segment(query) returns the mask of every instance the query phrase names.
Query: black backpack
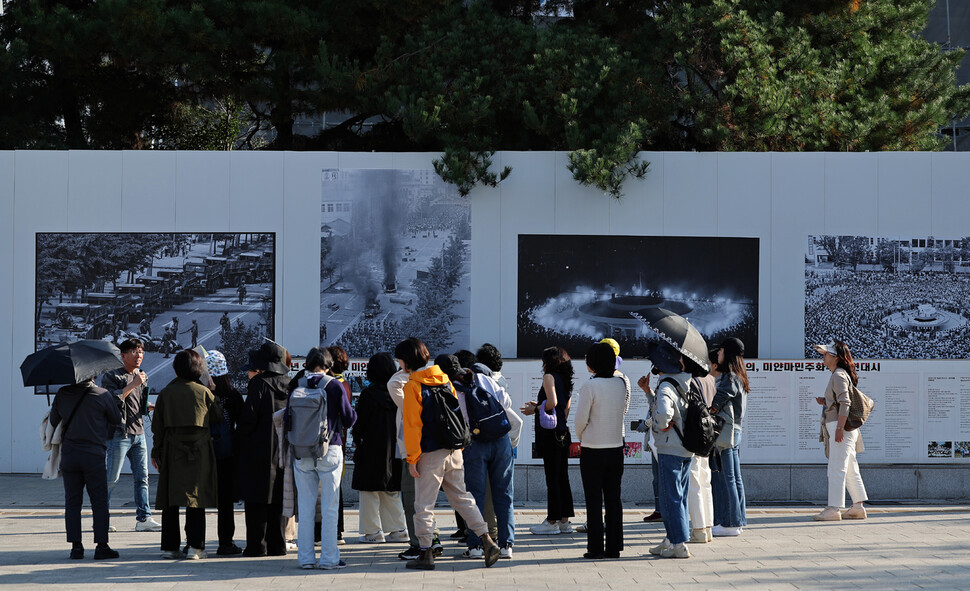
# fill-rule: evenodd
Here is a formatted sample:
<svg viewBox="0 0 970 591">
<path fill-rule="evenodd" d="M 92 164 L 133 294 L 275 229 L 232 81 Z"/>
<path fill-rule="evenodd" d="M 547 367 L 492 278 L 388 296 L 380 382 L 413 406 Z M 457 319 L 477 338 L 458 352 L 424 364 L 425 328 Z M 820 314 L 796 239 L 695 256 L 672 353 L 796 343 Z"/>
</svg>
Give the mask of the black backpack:
<svg viewBox="0 0 970 591">
<path fill-rule="evenodd" d="M 674 422 L 672 426 L 680 439 L 684 448 L 698 456 L 707 457 L 715 450 L 718 433 L 718 417 L 714 417 L 710 412 L 696 384 L 692 380 L 688 391 L 685 395 L 678 383 L 673 378 L 666 378 L 660 382 L 667 382 L 673 385 L 680 395 L 686 402 L 687 408 L 682 417 L 683 421 L 683 433 Z"/>
<path fill-rule="evenodd" d="M 491 441 L 499 438 L 511 431 L 511 425 L 504 409 L 499 401 L 489 392 L 473 383 L 470 387 L 470 391 L 465 396 L 466 408 L 468 416 L 469 427 L 472 439 L 478 441 Z"/>
<path fill-rule="evenodd" d="M 470 444 L 470 434 L 464 418 L 461 412 L 457 397 L 452 392 L 450 384 L 432 385 L 422 384 L 422 396 L 424 408 L 428 411 L 427 415 L 432 423 L 430 427 L 437 443 L 444 449 L 460 450 Z"/>
</svg>

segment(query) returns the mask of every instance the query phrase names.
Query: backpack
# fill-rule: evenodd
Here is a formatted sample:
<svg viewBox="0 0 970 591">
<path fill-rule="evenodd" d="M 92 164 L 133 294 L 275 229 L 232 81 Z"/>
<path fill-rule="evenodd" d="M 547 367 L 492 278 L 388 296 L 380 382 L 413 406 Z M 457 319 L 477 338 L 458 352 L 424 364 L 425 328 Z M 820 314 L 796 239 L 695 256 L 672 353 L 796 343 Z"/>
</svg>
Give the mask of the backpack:
<svg viewBox="0 0 970 591">
<path fill-rule="evenodd" d="M 461 411 L 457 397 L 452 392 L 450 384 L 434 385 L 421 384 L 423 405 L 428 412 L 426 416 L 430 418 L 432 433 L 437 443 L 444 449 L 462 449 L 470 443 L 470 434 Z"/>
<path fill-rule="evenodd" d="M 232 457 L 232 434 L 229 416 L 220 401 L 216 403 L 222 408 L 224 418 L 220 421 L 210 421 L 210 430 L 215 457 L 219 460 Z"/>
<path fill-rule="evenodd" d="M 708 456 L 715 450 L 717 437 L 717 422 L 710 412 L 697 385 L 692 380 L 686 395 L 682 390 L 679 384 L 673 378 L 667 378 L 661 381 L 671 383 L 687 404 L 686 413 L 682 414 L 683 426 L 683 433 L 674 422 L 672 425 L 686 450 L 702 457 Z"/>
<path fill-rule="evenodd" d="M 300 378 L 297 386 L 289 396 L 284 417 L 284 429 L 287 441 L 291 447 L 293 455 L 298 459 L 307 458 L 321 458 L 328 452 L 330 432 L 327 416 L 327 395 L 324 389 L 332 378 L 325 375 L 312 375 L 309 379 L 305 377 Z"/>
<path fill-rule="evenodd" d="M 494 395 L 473 383 L 469 392 L 465 394 L 465 400 L 468 417 L 468 427 L 471 432 L 472 439 L 476 441 L 490 441 L 495 440 L 510 432 L 511 426 L 504 408 Z"/>
</svg>

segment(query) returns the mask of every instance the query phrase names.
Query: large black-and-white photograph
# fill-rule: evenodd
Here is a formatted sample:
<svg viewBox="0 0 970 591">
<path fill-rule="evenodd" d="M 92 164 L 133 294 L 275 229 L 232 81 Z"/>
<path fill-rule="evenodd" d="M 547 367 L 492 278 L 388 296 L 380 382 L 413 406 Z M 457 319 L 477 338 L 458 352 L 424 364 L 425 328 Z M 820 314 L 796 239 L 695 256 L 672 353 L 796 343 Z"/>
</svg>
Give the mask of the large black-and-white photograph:
<svg viewBox="0 0 970 591">
<path fill-rule="evenodd" d="M 837 339 L 848 343 L 854 357 L 866 359 L 897 359 L 970 358 L 970 238 L 899 237 L 811 235 L 807 239 L 805 254 L 805 356 L 817 356 L 811 345 Z"/>
<path fill-rule="evenodd" d="M 36 238 L 36 288 L 35 321 L 37 350 L 57 343 L 97 338 L 118 344 L 133 337 L 143 341 L 145 353 L 141 368 L 148 374 L 150 388 L 157 392 L 175 377 L 171 362 L 177 350 L 199 346 L 224 353 L 235 383 L 245 386 L 246 376 L 238 371 L 247 360 L 247 352 L 274 335 L 275 233 L 37 233 Z"/>
<path fill-rule="evenodd" d="M 758 352 L 759 241 L 755 238 L 556 235 L 520 235 L 518 246 L 518 318 L 517 357 L 538 358 L 545 347 L 561 345 L 573 356 L 582 355 L 593 341 L 607 336 L 619 340 L 623 357 L 644 356 L 648 343 L 657 337 L 638 317 L 647 308 L 661 307 L 687 317 L 711 345 L 731 336 L 740 338 L 746 345 L 745 357 L 755 358 Z"/>
<path fill-rule="evenodd" d="M 433 170 L 326 170 L 322 172 L 321 237 L 321 310 L 320 343 L 342 346 L 350 356 L 366 358 L 379 351 L 392 351 L 395 345 L 408 336 L 420 337 L 433 352 L 448 352 L 470 346 L 470 265 L 469 246 L 471 231 L 469 202 L 459 195 L 455 186 L 444 182 Z"/>
</svg>

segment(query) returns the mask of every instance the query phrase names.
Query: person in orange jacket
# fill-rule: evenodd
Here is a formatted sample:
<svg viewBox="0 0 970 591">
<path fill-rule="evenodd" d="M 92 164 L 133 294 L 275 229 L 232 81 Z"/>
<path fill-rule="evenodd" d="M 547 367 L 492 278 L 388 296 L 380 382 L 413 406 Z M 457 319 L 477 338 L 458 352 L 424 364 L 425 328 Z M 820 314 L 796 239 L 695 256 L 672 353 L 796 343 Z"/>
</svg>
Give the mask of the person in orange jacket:
<svg viewBox="0 0 970 591">
<path fill-rule="evenodd" d="M 443 489 L 450 504 L 465 519 L 467 526 L 481 538 L 486 567 L 493 565 L 499 558 L 500 550 L 488 534 L 488 527 L 472 496 L 465 488 L 462 450 L 443 447 L 437 440 L 432 423 L 432 413 L 426 412 L 424 402 L 431 392 L 428 387 L 446 385 L 452 396 L 458 396 L 448 377 L 437 365 L 426 366 L 431 358 L 426 346 L 418 338 L 410 337 L 397 345 L 393 354 L 403 370 L 410 372 L 409 381 L 404 385 L 403 427 L 408 469 L 415 480 L 414 524 L 421 550 L 419 557 L 406 563 L 406 567 L 411 569 L 434 570 L 434 560 L 432 546 L 434 519 L 433 511 L 439 490 Z"/>
</svg>

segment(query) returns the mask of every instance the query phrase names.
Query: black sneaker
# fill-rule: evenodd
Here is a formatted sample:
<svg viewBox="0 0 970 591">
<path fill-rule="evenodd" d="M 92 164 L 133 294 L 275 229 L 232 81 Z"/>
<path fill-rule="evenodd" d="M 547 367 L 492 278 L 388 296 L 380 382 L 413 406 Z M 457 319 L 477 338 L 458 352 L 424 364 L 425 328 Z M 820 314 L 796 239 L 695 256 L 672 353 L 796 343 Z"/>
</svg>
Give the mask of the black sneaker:
<svg viewBox="0 0 970 591">
<path fill-rule="evenodd" d="M 112 559 L 119 558 L 120 555 L 118 551 L 112 549 L 106 544 L 104 545 L 98 545 L 95 550 L 94 559 L 97 560 Z"/>
<path fill-rule="evenodd" d="M 84 559 L 84 549 L 82 545 L 77 547 L 72 547 L 70 554 L 70 559 Z"/>
<path fill-rule="evenodd" d="M 467 536 L 466 535 L 465 530 L 461 529 L 463 530 L 458 530 L 452 534 L 450 536 L 451 539 L 456 539 L 454 540 L 460 539 Z"/>
<path fill-rule="evenodd" d="M 417 560 L 421 556 L 421 552 L 420 547 L 416 546 L 410 546 L 408 549 L 398 554 L 399 559 L 404 560 Z"/>
<path fill-rule="evenodd" d="M 440 557 L 443 553 L 443 546 L 438 535 L 434 535 L 432 542 L 431 550 L 434 557 Z"/>
<path fill-rule="evenodd" d="M 232 556 L 242 554 L 243 550 L 234 543 L 230 545 L 220 545 L 217 550 L 216 554 L 220 556 Z"/>
</svg>

